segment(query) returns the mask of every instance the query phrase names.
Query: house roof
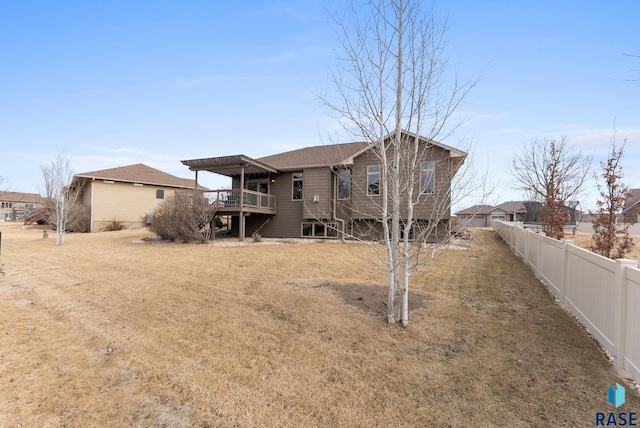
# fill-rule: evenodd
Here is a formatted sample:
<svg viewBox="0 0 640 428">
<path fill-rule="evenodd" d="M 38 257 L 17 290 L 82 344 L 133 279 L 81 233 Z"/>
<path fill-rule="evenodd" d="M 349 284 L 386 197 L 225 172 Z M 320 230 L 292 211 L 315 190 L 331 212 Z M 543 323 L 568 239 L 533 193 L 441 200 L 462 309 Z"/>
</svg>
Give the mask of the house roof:
<svg viewBox="0 0 640 428">
<path fill-rule="evenodd" d="M 225 156 L 199 159 L 185 160 L 180 161 L 182 164 L 188 166 L 191 171 L 199 171 L 203 170 L 231 177 L 240 175 L 244 167 L 245 174 L 278 173 L 276 169 L 264 163 L 244 155 L 235 155 L 231 156 Z"/>
<path fill-rule="evenodd" d="M 623 214 L 627 212 L 633 207 L 637 204 L 640 203 L 640 189 L 631 189 L 628 191 L 632 194 L 631 195 L 625 202 L 623 210 Z"/>
<path fill-rule="evenodd" d="M 494 207 L 494 209 L 499 209 L 509 213 L 513 213 L 520 212 L 526 213 L 526 208 L 524 205 L 523 201 L 509 201 L 500 204 Z"/>
<path fill-rule="evenodd" d="M 280 170 L 289 170 L 313 167 L 345 165 L 353 164 L 353 158 L 369 148 L 369 144 L 362 142 L 357 142 L 353 143 L 348 143 L 308 147 L 256 159 L 259 161 L 272 166 Z"/>
<path fill-rule="evenodd" d="M 474 206 L 464 209 L 455 213 L 455 214 L 459 216 L 472 215 L 486 215 L 490 213 L 494 208 L 493 206 L 489 205 L 474 205 Z"/>
<path fill-rule="evenodd" d="M 10 192 L 0 192 L 0 201 L 13 202 L 38 203 L 44 203 L 44 200 L 40 194 L 34 193 Z"/>
<path fill-rule="evenodd" d="M 469 208 L 456 212 L 456 215 L 487 215 L 494 211 L 499 210 L 512 214 L 515 213 L 526 213 L 526 207 L 522 201 L 509 201 L 500 204 L 496 206 L 488 205 L 475 205 Z"/>
<path fill-rule="evenodd" d="M 352 165 L 354 158 L 371 148 L 371 144 L 364 142 L 346 143 L 308 147 L 254 159 L 244 155 L 238 155 L 186 160 L 180 161 L 192 171 L 204 170 L 227 176 L 240 175 L 243 165 L 245 174 L 277 173 L 281 171 L 293 171 L 305 168 L 347 165 Z M 450 152 L 456 170 L 465 160 L 467 153 L 431 140 L 421 139 L 428 142 L 428 144 Z M 415 138 L 415 134 L 403 130 L 403 133 Z M 385 135 L 385 139 L 390 137 Z"/>
<path fill-rule="evenodd" d="M 75 178 L 81 178 L 107 180 L 155 185 L 167 187 L 186 188 L 195 188 L 195 180 L 180 178 L 140 163 L 138 164 L 77 174 L 76 173 Z"/>
</svg>

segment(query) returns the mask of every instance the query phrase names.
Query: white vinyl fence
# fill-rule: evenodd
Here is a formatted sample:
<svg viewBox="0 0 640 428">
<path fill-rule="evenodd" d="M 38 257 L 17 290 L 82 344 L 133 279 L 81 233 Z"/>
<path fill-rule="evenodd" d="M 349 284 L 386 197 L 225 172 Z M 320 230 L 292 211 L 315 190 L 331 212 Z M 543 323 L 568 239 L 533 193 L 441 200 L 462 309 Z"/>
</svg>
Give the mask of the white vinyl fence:
<svg viewBox="0 0 640 428">
<path fill-rule="evenodd" d="M 640 272 L 637 261 L 625 259 L 612 260 L 578 247 L 571 240 L 559 241 L 523 228 L 516 223 L 493 221 L 493 228 L 501 237 L 559 299 L 562 306 L 568 308 L 586 327 L 599 342 L 613 357 L 616 370 L 630 374 L 635 380 L 640 381 L 640 309 Z"/>
</svg>

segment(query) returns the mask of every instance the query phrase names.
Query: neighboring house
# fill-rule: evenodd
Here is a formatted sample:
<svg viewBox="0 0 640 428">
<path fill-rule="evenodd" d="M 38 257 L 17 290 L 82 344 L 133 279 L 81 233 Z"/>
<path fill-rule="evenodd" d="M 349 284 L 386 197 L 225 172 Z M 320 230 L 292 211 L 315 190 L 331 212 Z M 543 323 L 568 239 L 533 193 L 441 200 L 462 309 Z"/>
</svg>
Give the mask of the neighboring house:
<svg viewBox="0 0 640 428">
<path fill-rule="evenodd" d="M 640 189 L 630 189 L 631 196 L 625 202 L 623 210 L 623 217 L 625 223 L 640 223 Z"/>
<path fill-rule="evenodd" d="M 44 200 L 40 194 L 13 192 L 0 192 L 0 221 L 23 221 L 24 216 L 28 213 L 44 206 Z"/>
<path fill-rule="evenodd" d="M 110 223 L 115 220 L 129 228 L 143 227 L 151 221 L 151 215 L 158 205 L 171 196 L 178 190 L 185 189 L 193 189 L 197 186 L 195 180 L 179 178 L 142 164 L 136 164 L 127 166 L 83 173 L 74 175 L 72 186 L 80 186 L 81 190 L 79 201 L 90 208 L 90 231 L 101 231 Z"/>
<path fill-rule="evenodd" d="M 489 227 L 494 220 L 509 221 L 525 221 L 527 211 L 522 201 L 509 201 L 496 206 L 486 205 L 476 205 L 455 213 L 458 218 L 462 226 L 473 227 Z"/>
<path fill-rule="evenodd" d="M 380 178 L 381 162 L 368 143 L 357 142 L 310 147 L 255 159 L 244 155 L 226 156 L 181 161 L 193 172 L 207 171 L 232 178 L 232 190 L 218 190 L 208 194 L 220 214 L 232 216 L 232 232 L 242 239 L 256 232 L 265 237 L 285 237 L 336 238 L 351 234 L 362 238 L 379 239 L 382 235 L 381 225 L 376 221 L 380 216 L 381 189 Z M 442 222 L 437 227 L 447 233 L 450 214 L 448 200 L 450 193 L 451 178 L 465 160 L 466 153 L 439 143 L 419 138 L 419 142 L 427 149 L 415 178 L 416 182 L 416 193 L 423 186 L 421 201 L 414 212 L 418 222 L 431 222 L 437 197 L 444 208 L 436 217 Z M 414 134 L 404 133 L 411 139 L 416 138 Z"/>
</svg>

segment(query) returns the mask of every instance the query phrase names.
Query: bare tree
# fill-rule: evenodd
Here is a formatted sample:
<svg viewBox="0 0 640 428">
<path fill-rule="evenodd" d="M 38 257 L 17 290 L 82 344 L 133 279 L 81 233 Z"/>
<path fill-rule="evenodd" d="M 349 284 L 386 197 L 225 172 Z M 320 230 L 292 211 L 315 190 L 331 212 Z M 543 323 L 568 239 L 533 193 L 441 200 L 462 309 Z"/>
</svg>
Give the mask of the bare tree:
<svg viewBox="0 0 640 428">
<path fill-rule="evenodd" d="M 564 238 L 564 227 L 569 219 L 569 212 L 566 207 L 566 203 L 578 197 L 590 168 L 592 158 L 568 145 L 566 137 L 563 136 L 559 141 L 553 139 L 535 140 L 514 156 L 511 165 L 511 174 L 515 182 L 514 187 L 523 191 L 537 200 L 542 200 L 545 206 L 541 216 L 543 227 L 543 232 L 548 236 L 558 239 Z"/>
<path fill-rule="evenodd" d="M 70 157 L 65 152 L 59 151 L 49 165 L 41 165 L 46 200 L 50 207 L 47 214 L 49 223 L 56 228 L 56 245 L 64 245 L 64 237 L 67 229 L 68 217 L 81 192 L 81 188 L 73 185 L 73 170 Z"/>
<path fill-rule="evenodd" d="M 623 175 L 620 163 L 624 150 L 626 139 L 621 146 L 617 147 L 614 140 L 611 145 L 608 159 L 600 163 L 602 170 L 600 176 L 603 180 L 604 184 L 598 182 L 597 186 L 600 196 L 596 202 L 598 208 L 595 213 L 589 212 L 593 217 L 593 243 L 589 249 L 606 257 L 615 258 L 623 258 L 635 245 L 629 234 L 629 223 L 619 223 L 618 217 L 622 212 L 626 199 L 632 196 L 629 190 L 621 181 Z M 595 178 L 599 178 L 596 173 Z"/>
<path fill-rule="evenodd" d="M 373 227 L 380 229 L 385 249 L 377 254 L 387 271 L 389 289 L 387 307 L 388 323 L 400 321 L 404 327 L 408 322 L 409 278 L 432 259 L 437 249 L 449 241 L 448 222 L 451 206 L 456 199 L 449 189 L 462 183 L 450 183 L 464 161 L 466 153 L 437 143 L 450 137 L 459 124 L 452 117 L 475 82 L 460 83 L 455 75 L 448 73 L 447 58 L 444 53 L 447 22 L 436 18 L 433 11 L 423 11 L 423 3 L 416 0 L 371 0 L 360 4 L 352 0 L 344 15 L 332 11 L 332 16 L 338 25 L 344 65 L 332 77 L 336 92 L 331 95 L 321 95 L 322 101 L 339 120 L 353 140 L 366 142 L 378 161 L 380 170 L 373 173 L 379 179 L 371 184 L 380 198 L 367 200 L 368 207 L 375 206 L 376 215 L 369 218 Z M 444 150 L 455 156 L 437 157 Z M 435 243 L 430 248 L 424 244 L 428 239 Z M 363 181 L 355 179 L 359 171 L 353 171 L 354 183 Z M 478 181 L 468 180 L 466 184 L 478 185 Z"/>
</svg>

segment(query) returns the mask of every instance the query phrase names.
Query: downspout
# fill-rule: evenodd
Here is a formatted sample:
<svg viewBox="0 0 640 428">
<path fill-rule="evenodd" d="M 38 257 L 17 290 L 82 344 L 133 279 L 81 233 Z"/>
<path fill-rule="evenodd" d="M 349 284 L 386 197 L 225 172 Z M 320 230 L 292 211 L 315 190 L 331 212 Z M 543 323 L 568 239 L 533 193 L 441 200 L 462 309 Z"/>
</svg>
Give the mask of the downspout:
<svg viewBox="0 0 640 428">
<path fill-rule="evenodd" d="M 91 182 L 90 191 L 91 189 L 90 206 L 90 232 L 93 232 L 94 212 L 94 184 L 95 178 L 92 178 Z"/>
<path fill-rule="evenodd" d="M 244 197 L 243 193 L 245 184 L 244 185 L 245 164 L 242 162 L 241 167 L 240 183 L 239 202 L 240 209 L 239 216 L 239 240 L 241 243 L 244 239 L 245 231 L 245 218 L 243 206 L 244 200 L 243 202 Z"/>
<path fill-rule="evenodd" d="M 343 243 L 346 242 L 345 237 L 345 220 L 338 218 L 336 214 L 337 212 L 337 194 L 338 190 L 337 181 L 337 174 L 332 174 L 334 175 L 334 189 L 333 208 L 332 219 L 337 222 L 341 223 L 341 240 Z M 335 169 L 331 166 L 331 173 L 335 173 Z"/>
</svg>

